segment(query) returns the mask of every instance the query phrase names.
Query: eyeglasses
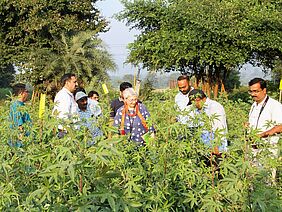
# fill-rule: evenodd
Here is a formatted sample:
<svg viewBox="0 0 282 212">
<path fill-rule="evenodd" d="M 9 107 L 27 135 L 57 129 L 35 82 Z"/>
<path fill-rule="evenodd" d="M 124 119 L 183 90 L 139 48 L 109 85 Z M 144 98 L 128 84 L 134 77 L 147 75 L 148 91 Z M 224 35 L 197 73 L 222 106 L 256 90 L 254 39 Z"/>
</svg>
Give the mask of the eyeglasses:
<svg viewBox="0 0 282 212">
<path fill-rule="evenodd" d="M 263 90 L 261 89 L 259 90 L 248 90 L 249 95 L 250 94 L 255 93 L 253 94 L 257 94 Z"/>
<path fill-rule="evenodd" d="M 127 99 L 127 101 L 132 102 L 137 102 L 137 99 Z"/>
</svg>

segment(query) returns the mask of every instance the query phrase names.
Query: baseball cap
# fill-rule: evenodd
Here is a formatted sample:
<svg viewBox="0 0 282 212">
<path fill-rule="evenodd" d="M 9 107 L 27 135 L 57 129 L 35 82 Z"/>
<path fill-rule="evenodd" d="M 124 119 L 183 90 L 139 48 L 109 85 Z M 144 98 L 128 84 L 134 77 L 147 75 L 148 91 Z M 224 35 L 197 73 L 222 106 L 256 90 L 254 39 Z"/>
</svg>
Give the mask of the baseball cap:
<svg viewBox="0 0 282 212">
<path fill-rule="evenodd" d="M 76 93 L 75 96 L 75 101 L 77 101 L 81 99 L 81 98 L 88 97 L 84 92 L 80 91 Z"/>
</svg>

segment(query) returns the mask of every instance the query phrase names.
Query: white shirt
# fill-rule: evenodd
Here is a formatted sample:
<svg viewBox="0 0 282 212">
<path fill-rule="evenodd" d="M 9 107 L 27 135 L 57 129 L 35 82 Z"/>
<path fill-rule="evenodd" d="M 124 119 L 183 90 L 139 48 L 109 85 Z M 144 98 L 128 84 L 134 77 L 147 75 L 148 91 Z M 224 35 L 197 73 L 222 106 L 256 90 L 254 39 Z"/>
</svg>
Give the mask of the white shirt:
<svg viewBox="0 0 282 212">
<path fill-rule="evenodd" d="M 186 94 L 185 95 L 181 92 L 179 92 L 175 97 L 175 102 L 179 110 L 182 111 L 185 109 L 189 102 L 189 98 L 188 96 L 189 92 Z"/>
<path fill-rule="evenodd" d="M 64 87 L 56 94 L 54 102 L 55 104 L 53 109 L 52 114 L 57 114 L 58 119 L 59 118 L 66 119 L 72 118 L 75 114 L 76 115 L 78 111 L 78 107 L 73 95 L 69 90 Z"/>
<path fill-rule="evenodd" d="M 187 106 L 185 110 L 190 111 L 189 116 L 187 116 L 190 120 L 188 126 L 190 127 L 194 127 L 205 124 L 203 123 L 199 123 L 195 124 L 193 120 L 199 113 L 204 112 L 208 116 L 210 121 L 211 121 L 211 127 L 214 134 L 216 130 L 220 130 L 220 133 L 223 135 L 227 134 L 227 127 L 226 116 L 224 108 L 221 104 L 216 101 L 206 98 L 206 100 L 201 110 L 195 109 L 196 108 L 192 105 Z M 221 144 L 219 147 L 219 151 L 227 151 L 227 145 L 228 145 L 227 141 L 225 137 L 223 137 L 222 140 Z M 203 133 L 204 134 L 210 131 L 208 130 L 204 130 Z"/>
<path fill-rule="evenodd" d="M 188 124 L 189 118 L 186 114 L 187 114 L 187 108 L 189 101 L 189 96 L 188 98 L 189 92 L 188 93 L 184 95 L 180 90 L 179 92 L 175 97 L 175 103 L 178 111 L 183 112 L 184 113 L 177 115 L 177 121 L 183 124 Z M 194 89 L 195 88 L 191 87 L 190 91 Z"/>
<path fill-rule="evenodd" d="M 221 104 L 216 101 L 206 98 L 206 101 L 203 106 L 205 113 L 210 117 L 214 115 L 215 115 L 215 117 L 212 121 L 212 130 L 214 131 L 218 129 L 223 129 L 225 134 L 226 132 L 227 134 L 227 127 L 226 116 L 224 108 Z"/>
<path fill-rule="evenodd" d="M 265 106 L 260 115 L 259 117 L 259 114 L 264 103 L 267 97 L 267 95 L 264 100 L 260 103 L 258 104 L 255 102 L 253 103 L 249 113 L 249 119 L 250 127 L 254 129 L 258 129 L 261 133 L 262 132 L 266 131 L 272 128 L 276 125 L 278 124 L 282 124 L 282 104 L 275 100 L 270 97 L 265 105 Z M 278 143 L 279 137 L 280 136 L 271 136 L 270 139 L 270 144 L 274 144 Z"/>
</svg>

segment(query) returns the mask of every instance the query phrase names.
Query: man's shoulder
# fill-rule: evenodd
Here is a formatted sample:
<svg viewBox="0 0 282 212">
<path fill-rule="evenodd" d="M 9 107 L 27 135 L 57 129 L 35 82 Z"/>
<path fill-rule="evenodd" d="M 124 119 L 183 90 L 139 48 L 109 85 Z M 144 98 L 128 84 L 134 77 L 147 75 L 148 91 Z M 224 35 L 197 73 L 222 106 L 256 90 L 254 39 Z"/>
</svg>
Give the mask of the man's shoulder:
<svg viewBox="0 0 282 212">
<path fill-rule="evenodd" d="M 61 99 L 68 98 L 72 97 L 70 95 L 66 90 L 66 89 L 63 88 L 56 94 L 54 102 L 55 101 L 60 100 Z"/>
<path fill-rule="evenodd" d="M 99 102 L 90 98 L 88 98 L 88 104 L 90 105 L 94 105 L 95 106 L 99 104 Z"/>
<path fill-rule="evenodd" d="M 112 100 L 111 105 L 113 107 L 119 106 L 123 105 L 123 102 L 119 100 L 119 98 Z"/>
<path fill-rule="evenodd" d="M 184 95 L 180 92 L 178 92 L 175 96 L 175 98 L 179 98 L 180 97 Z"/>
<path fill-rule="evenodd" d="M 14 110 L 15 109 L 18 107 L 23 106 L 24 106 L 24 103 L 20 101 L 16 100 L 17 101 L 13 101 L 10 106 L 10 108 Z"/>
<path fill-rule="evenodd" d="M 274 99 L 271 97 L 269 97 L 269 101 L 270 103 L 278 106 L 282 106 L 282 104 L 278 101 Z"/>
</svg>

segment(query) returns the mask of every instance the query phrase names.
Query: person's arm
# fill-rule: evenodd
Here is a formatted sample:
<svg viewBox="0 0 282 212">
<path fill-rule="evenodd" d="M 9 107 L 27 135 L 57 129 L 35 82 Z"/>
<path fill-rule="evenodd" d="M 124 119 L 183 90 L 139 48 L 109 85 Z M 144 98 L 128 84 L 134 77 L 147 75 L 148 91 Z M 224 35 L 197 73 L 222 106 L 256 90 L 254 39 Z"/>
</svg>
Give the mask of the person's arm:
<svg viewBox="0 0 282 212">
<path fill-rule="evenodd" d="M 266 137 L 271 136 L 275 134 L 281 133 L 282 131 L 282 125 L 277 125 L 275 126 L 269 130 L 266 131 L 260 134 L 259 133 L 259 137 L 265 138 Z"/>
</svg>

